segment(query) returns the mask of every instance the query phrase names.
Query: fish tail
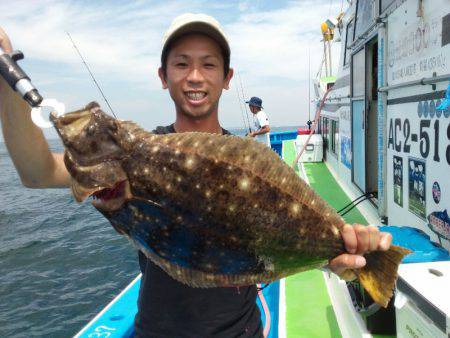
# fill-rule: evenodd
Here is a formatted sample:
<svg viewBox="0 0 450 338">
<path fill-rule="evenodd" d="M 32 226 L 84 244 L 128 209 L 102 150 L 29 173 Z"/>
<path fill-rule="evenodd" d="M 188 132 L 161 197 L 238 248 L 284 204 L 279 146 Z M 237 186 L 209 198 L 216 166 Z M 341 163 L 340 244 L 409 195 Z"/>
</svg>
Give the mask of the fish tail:
<svg viewBox="0 0 450 338">
<path fill-rule="evenodd" d="M 376 303 L 386 308 L 393 294 L 393 292 L 397 278 L 397 273 L 398 267 L 405 255 L 411 253 L 411 251 L 399 246 L 391 246 L 388 251 L 375 251 L 364 255 L 367 264 L 361 269 L 355 271 L 358 277 L 358 280 Z"/>
</svg>

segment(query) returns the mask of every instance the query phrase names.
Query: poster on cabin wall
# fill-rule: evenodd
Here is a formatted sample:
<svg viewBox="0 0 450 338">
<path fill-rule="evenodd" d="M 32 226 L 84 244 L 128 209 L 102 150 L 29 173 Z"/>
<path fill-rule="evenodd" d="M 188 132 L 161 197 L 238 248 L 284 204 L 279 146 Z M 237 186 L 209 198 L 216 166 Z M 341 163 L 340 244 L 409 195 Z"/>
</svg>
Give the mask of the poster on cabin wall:
<svg viewBox="0 0 450 338">
<path fill-rule="evenodd" d="M 448 214 L 447 209 L 441 211 L 435 211 L 430 214 L 427 218 L 428 222 L 428 228 L 436 234 L 441 245 L 443 244 L 443 240 L 450 241 L 450 218 Z"/>
<path fill-rule="evenodd" d="M 340 158 L 342 164 L 346 167 L 351 170 L 352 168 L 352 147 L 351 134 L 350 107 L 342 107 L 340 111 L 340 121 L 339 119 L 340 127 L 340 151 L 341 149 Z"/>
<path fill-rule="evenodd" d="M 393 156 L 393 179 L 394 185 L 393 183 L 394 195 L 394 202 L 400 206 L 403 207 L 403 160 L 401 157 L 397 156 Z"/>
<path fill-rule="evenodd" d="M 345 136 L 341 136 L 341 161 L 344 165 L 346 167 L 350 169 L 352 168 L 352 164 L 351 162 L 352 158 L 351 145 L 351 140 L 350 138 Z"/>
<path fill-rule="evenodd" d="M 450 240 L 450 218 L 447 209 L 441 210 L 437 210 L 432 212 L 427 216 L 428 224 L 427 224 L 431 231 L 433 231 L 438 237 L 439 241 L 442 246 L 442 240 Z M 432 187 L 432 195 L 434 203 L 435 204 L 434 208 L 442 207 L 440 205 L 442 194 L 441 188 L 439 182 L 435 181 Z"/>
<path fill-rule="evenodd" d="M 423 219 L 427 218 L 426 217 L 426 166 L 425 161 L 414 158 L 408 158 L 408 175 L 409 185 L 408 183 L 409 191 L 409 209 L 410 211 Z"/>
</svg>

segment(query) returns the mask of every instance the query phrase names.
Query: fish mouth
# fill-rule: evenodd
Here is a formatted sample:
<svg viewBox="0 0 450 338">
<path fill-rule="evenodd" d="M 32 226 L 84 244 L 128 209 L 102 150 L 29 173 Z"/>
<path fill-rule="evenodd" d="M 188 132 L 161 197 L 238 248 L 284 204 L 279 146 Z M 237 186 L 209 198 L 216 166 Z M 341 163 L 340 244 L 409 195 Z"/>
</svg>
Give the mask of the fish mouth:
<svg viewBox="0 0 450 338">
<path fill-rule="evenodd" d="M 93 198 L 92 203 L 94 207 L 100 210 L 105 211 L 115 211 L 121 208 L 126 201 L 131 198 L 130 186 L 128 180 L 124 180 L 116 183 L 113 187 L 109 188 L 102 188 L 93 192 L 90 196 Z"/>
</svg>

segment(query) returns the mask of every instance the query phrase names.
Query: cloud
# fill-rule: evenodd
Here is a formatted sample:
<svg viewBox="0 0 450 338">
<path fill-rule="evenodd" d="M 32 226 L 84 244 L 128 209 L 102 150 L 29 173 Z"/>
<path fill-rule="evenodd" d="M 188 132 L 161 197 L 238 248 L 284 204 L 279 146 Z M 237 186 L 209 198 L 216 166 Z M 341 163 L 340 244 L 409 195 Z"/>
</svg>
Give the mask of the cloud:
<svg viewBox="0 0 450 338">
<path fill-rule="evenodd" d="M 304 124 L 307 114 L 308 49 L 311 55 L 311 73 L 315 74 L 322 56 L 320 24 L 329 12 L 338 14 L 340 4 L 331 5 L 327 2 L 301 1 L 277 2 L 277 8 L 271 1 L 233 1 L 222 3 L 203 0 L 189 1 L 145 1 L 113 2 L 46 0 L 42 1 L 15 1 L 11 4 L 4 2 L 0 3 L 0 23 L 10 36 L 14 47 L 24 51 L 26 58 L 22 63 L 42 92 L 65 102 L 69 109 L 75 109 L 93 99 L 103 101 L 65 32 L 69 32 L 113 106 L 120 112 L 120 117 L 134 120 L 148 128 L 173 121 L 173 105 L 167 93 L 161 90 L 161 84 L 156 74 L 159 63 L 162 36 L 175 16 L 185 12 L 204 12 L 214 16 L 223 24 L 231 42 L 232 52 L 232 65 L 239 71 L 246 96 L 258 95 L 263 98 L 271 123 L 277 125 Z M 238 81 L 233 81 L 231 90 L 223 94 L 221 105 L 221 121 L 226 126 L 243 126 L 242 118 L 235 89 Z M 337 49 L 333 61 L 336 66 L 339 53 Z"/>
</svg>

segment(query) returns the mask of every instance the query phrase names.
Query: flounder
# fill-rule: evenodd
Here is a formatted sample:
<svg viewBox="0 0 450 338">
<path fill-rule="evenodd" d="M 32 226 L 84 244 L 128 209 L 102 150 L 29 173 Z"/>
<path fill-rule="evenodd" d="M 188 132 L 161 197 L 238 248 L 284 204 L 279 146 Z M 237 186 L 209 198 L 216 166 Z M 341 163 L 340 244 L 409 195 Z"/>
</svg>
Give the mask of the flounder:
<svg viewBox="0 0 450 338">
<path fill-rule="evenodd" d="M 175 279 L 193 287 L 211 287 L 240 286 L 270 282 L 303 271 L 325 266 L 329 260 L 346 251 L 340 230 L 346 222 L 324 201 L 287 165 L 269 148 L 248 138 L 194 132 L 159 135 L 148 132 L 131 122 L 117 120 L 102 112 L 97 104 L 93 102 L 83 109 L 51 119 L 65 146 L 65 164 L 72 178 L 72 191 L 76 200 L 80 202 L 90 196 L 94 197 L 93 205 L 107 218 L 118 232 L 125 235 L 149 258 Z M 393 246 L 387 252 L 375 251 L 365 255 L 367 266 L 354 272 L 364 287 L 378 304 L 386 306 L 392 294 L 400 261 L 409 250 Z"/>
</svg>

